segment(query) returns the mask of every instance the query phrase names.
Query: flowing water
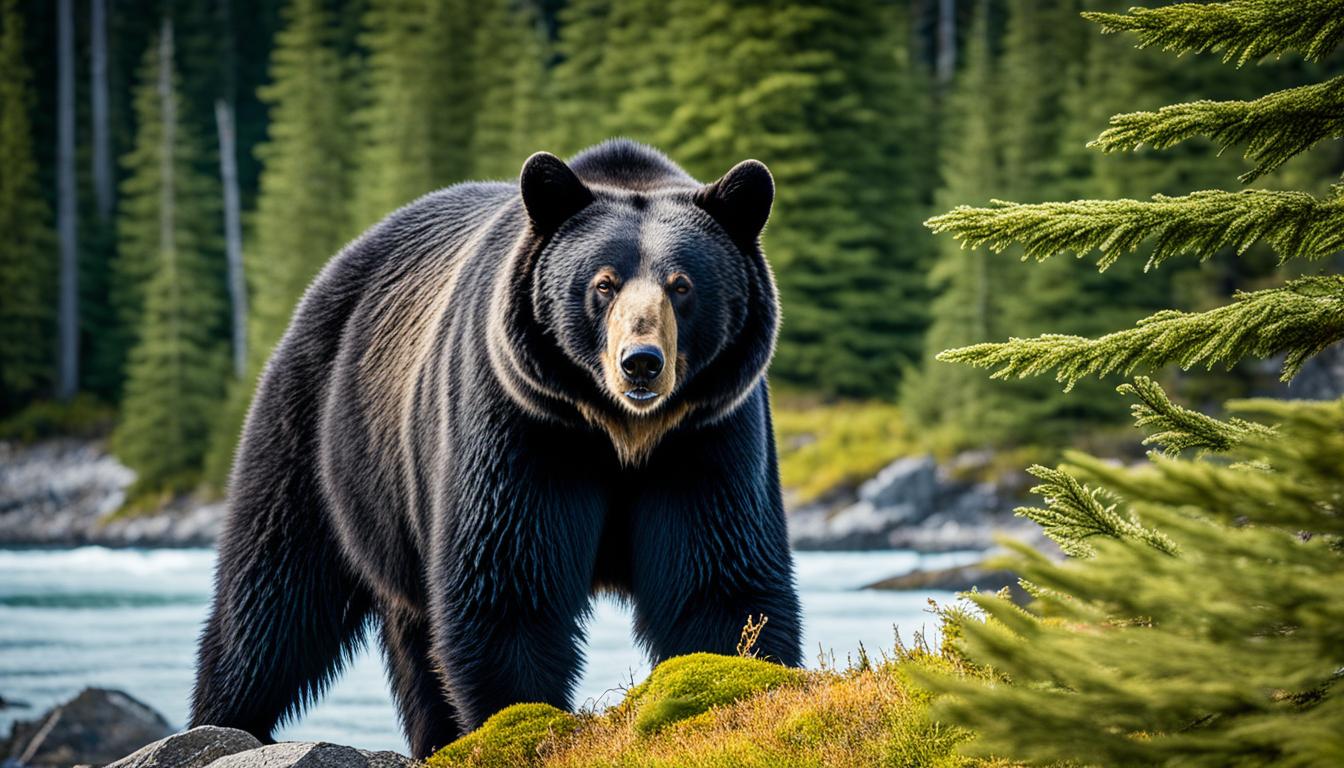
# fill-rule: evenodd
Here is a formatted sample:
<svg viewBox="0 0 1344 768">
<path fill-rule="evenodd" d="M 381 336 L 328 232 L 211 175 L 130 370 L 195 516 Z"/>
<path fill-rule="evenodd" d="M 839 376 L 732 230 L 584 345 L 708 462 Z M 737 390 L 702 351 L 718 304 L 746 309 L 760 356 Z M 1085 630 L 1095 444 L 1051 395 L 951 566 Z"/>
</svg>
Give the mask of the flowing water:
<svg viewBox="0 0 1344 768">
<path fill-rule="evenodd" d="M 89 547 L 59 550 L 0 550 L 0 697 L 29 706 L 0 710 L 0 737 L 8 733 L 12 720 L 32 718 L 89 685 L 122 689 L 159 710 L 176 726 L 184 722 L 193 674 L 194 645 L 208 606 L 215 553 L 211 549 L 123 550 Z M 855 553 L 798 552 L 797 575 L 804 610 L 807 654 L 813 667 L 821 651 L 841 665 L 863 644 L 870 653 L 892 648 L 895 626 L 908 641 L 914 631 L 934 629 L 926 610 L 928 598 L 951 599 L 947 592 L 885 592 L 859 589 L 861 585 L 917 567 L 936 568 L 974 560 L 975 552 L 922 556 L 905 550 Z M 405 749 L 375 648 L 364 651 L 314 709 L 276 735 L 282 739 L 333 741 L 369 749 Z M 648 666 L 631 641 L 629 609 L 605 598 L 596 603 L 588 628 L 587 661 L 575 703 L 600 708 L 619 702 L 622 689 L 647 674 Z"/>
</svg>

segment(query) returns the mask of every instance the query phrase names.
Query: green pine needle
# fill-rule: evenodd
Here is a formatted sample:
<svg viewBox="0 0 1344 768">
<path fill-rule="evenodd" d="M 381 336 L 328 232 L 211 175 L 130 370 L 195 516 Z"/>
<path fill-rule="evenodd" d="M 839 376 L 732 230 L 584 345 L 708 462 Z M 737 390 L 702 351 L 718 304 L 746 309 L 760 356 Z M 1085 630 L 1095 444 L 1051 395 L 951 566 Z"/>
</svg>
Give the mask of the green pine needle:
<svg viewBox="0 0 1344 768">
<path fill-rule="evenodd" d="M 1120 385 L 1116 390 L 1121 394 L 1134 396 L 1140 401 L 1130 406 L 1136 426 L 1141 429 L 1149 429 L 1153 432 L 1143 441 L 1143 445 L 1158 445 L 1164 453 L 1173 454 L 1189 448 L 1218 452 L 1226 451 L 1252 435 L 1267 437 L 1273 434 L 1273 430 L 1262 425 L 1236 418 L 1220 421 L 1204 414 L 1175 405 L 1160 386 L 1149 377 L 1140 376 L 1134 378 L 1133 382 Z"/>
<path fill-rule="evenodd" d="M 1155 46 L 1178 53 L 1192 52 L 1201 53 L 1222 51 L 1224 61 L 1236 61 L 1237 66 L 1272 55 L 1295 49 L 1307 60 L 1319 61 L 1344 40 L 1344 0 L 1232 0 L 1224 3 L 1185 3 L 1156 8 L 1133 8 L 1123 14 L 1091 12 L 1082 14 L 1084 18 L 1099 23 L 1104 33 L 1131 31 L 1138 35 L 1140 48 Z"/>
<path fill-rule="evenodd" d="M 966 247 L 975 248 L 984 245 L 997 254 L 1016 242 L 1024 247 L 1024 258 L 1042 261 L 1064 250 L 1083 255 L 1099 249 L 1098 269 L 1103 270 L 1150 238 L 1155 240 L 1147 267 L 1156 267 L 1170 257 L 1191 252 L 1203 260 L 1228 247 L 1240 254 L 1261 239 L 1273 247 L 1283 261 L 1291 259 L 1318 260 L 1344 249 L 1344 195 L 1321 200 L 1301 192 L 1262 190 L 1229 191 L 1207 190 L 1180 197 L 1156 195 L 1149 201 L 1122 199 L 1023 204 L 994 200 L 989 208 L 960 207 L 925 222 L 934 233 L 951 233 Z"/>
<path fill-rule="evenodd" d="M 1139 149 L 1145 143 L 1162 150 L 1194 136 L 1206 135 L 1219 144 L 1221 151 L 1243 142 L 1247 145 L 1244 157 L 1256 163 L 1256 167 L 1240 177 L 1243 182 L 1249 182 L 1277 168 L 1293 156 L 1309 149 L 1322 140 L 1344 136 L 1344 75 L 1322 83 L 1283 90 L 1252 101 L 1199 101 L 1167 106 L 1155 112 L 1136 112 L 1116 115 L 1111 118 L 1110 127 L 1089 145 L 1107 152 Z"/>
<path fill-rule="evenodd" d="M 1032 493 L 1042 496 L 1048 505 L 1044 508 L 1020 507 L 1014 513 L 1040 524 L 1046 536 L 1057 542 L 1066 554 L 1073 557 L 1089 557 L 1095 552 L 1086 540 L 1098 536 L 1116 539 L 1130 539 L 1143 542 L 1168 555 L 1178 554 L 1175 544 L 1162 533 L 1146 527 L 1131 515 L 1117 513 L 1115 503 L 1107 505 L 1101 500 L 1102 490 L 1089 488 L 1064 471 L 1035 464 L 1027 471 L 1043 482 L 1031 489 Z"/>
<path fill-rule="evenodd" d="M 1232 364 L 1246 356 L 1267 357 L 1285 353 L 1282 380 L 1291 380 L 1307 359 L 1344 337 L 1344 276 L 1301 277 L 1279 288 L 1236 294 L 1234 303 L 1206 312 L 1194 313 L 1166 310 L 1146 318 L 1135 327 L 1094 339 L 1053 333 L 1033 338 L 1013 338 L 1006 342 L 979 344 L 941 352 L 936 359 L 996 369 L 993 378 L 1024 377 L 1053 370 L 1067 392 L 1081 378 L 1118 371 L 1127 374 L 1139 367 L 1155 368 L 1173 362 L 1186 369 L 1194 365 Z"/>
</svg>

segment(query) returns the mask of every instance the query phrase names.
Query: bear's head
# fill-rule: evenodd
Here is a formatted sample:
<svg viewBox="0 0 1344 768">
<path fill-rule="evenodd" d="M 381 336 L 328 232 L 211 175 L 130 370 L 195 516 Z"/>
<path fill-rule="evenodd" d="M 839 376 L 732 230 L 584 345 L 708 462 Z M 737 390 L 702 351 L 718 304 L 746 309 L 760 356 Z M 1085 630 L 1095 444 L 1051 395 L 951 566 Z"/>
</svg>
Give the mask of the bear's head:
<svg viewBox="0 0 1344 768">
<path fill-rule="evenodd" d="M 526 385 L 509 387 L 535 410 L 554 411 L 545 399 L 569 403 L 585 419 L 610 434 L 621 460 L 632 465 L 643 461 L 667 432 L 690 419 L 715 418 L 732 409 L 759 383 L 774 349 L 778 314 L 773 279 L 758 243 L 773 201 L 774 185 L 766 166 L 753 160 L 742 161 L 714 183 L 700 185 L 660 154 L 640 145 L 621 141 L 600 145 L 567 163 L 545 152 L 532 156 L 521 170 L 520 195 L 530 230 L 521 243 L 515 272 L 506 290 L 513 293 L 514 317 L 509 321 L 515 382 L 520 374 Z M 525 287 L 527 300 L 516 294 Z"/>
</svg>

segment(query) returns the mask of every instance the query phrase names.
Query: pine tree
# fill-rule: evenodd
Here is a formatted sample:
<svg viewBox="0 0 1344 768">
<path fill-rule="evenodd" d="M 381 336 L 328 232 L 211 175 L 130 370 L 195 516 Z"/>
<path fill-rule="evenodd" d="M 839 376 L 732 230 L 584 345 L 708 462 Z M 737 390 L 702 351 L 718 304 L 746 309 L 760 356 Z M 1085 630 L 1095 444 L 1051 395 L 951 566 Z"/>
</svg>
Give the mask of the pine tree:
<svg viewBox="0 0 1344 768">
<path fill-rule="evenodd" d="M 347 69 L 337 51 L 336 31 L 325 4 L 319 0 L 292 0 L 283 11 L 284 28 L 277 35 L 270 66 L 271 82 L 260 90 L 261 99 L 271 107 L 268 141 L 256 150 L 263 165 L 257 204 L 251 220 L 254 244 L 244 255 L 251 298 L 249 328 L 249 374 L 230 389 L 225 407 L 219 412 L 206 462 L 205 480 L 210 486 L 223 487 L 258 374 L 288 324 L 292 311 L 316 273 L 358 229 L 349 216 L 354 158 L 346 121 L 353 100 L 347 89 Z"/>
<path fill-rule="evenodd" d="M 599 117 L 596 126 L 604 137 L 623 136 L 646 142 L 656 142 L 667 115 L 676 107 L 677 97 L 670 87 L 674 40 L 669 33 L 669 25 L 675 4 L 653 0 L 625 0 L 613 4 L 606 19 L 601 60 L 591 75 L 592 80 L 603 84 L 601 91 L 615 108 L 596 110 Z M 590 100 L 590 106 L 599 106 Z"/>
<path fill-rule="evenodd" d="M 1337 765 L 1344 761 L 1344 634 L 1344 508 L 1344 402 L 1233 401 L 1234 418 L 1216 419 L 1177 404 L 1150 378 L 1139 376 L 1120 387 L 1154 450 L 1146 464 L 1125 467 L 1073 452 L 1059 468 L 1034 467 L 1044 506 L 1020 509 L 1071 556 L 1062 563 L 1018 545 L 1005 566 L 1018 570 L 1035 599 L 1026 611 L 999 596 L 971 595 L 987 619 L 950 614 L 958 651 L 990 672 L 984 681 L 918 673 L 942 697 L 935 715 L 976 732 L 975 751 L 1034 764 L 1145 765 Z M 1225 248 L 1240 253 L 1260 241 L 1286 261 L 1316 261 L 1344 250 L 1344 204 L 1338 187 L 1325 198 L 1279 190 L 1203 191 L 1186 196 L 962 207 L 929 221 L 933 229 L 996 252 L 1017 243 L 1033 261 L 1100 251 L 1101 266 L 1133 258 L 1136 247 L 1149 242 L 1148 262 L 1208 257 Z M 941 359 L 994 368 L 998 377 L 1054 372 L 1066 388 L 1085 378 L 1167 365 L 1230 364 L 1245 356 L 1283 356 L 1283 378 L 1289 380 L 1309 357 L 1344 338 L 1344 275 L 1312 274 L 1272 288 L 1239 294 L 1226 306 L 1203 312 L 1164 311 L 1101 338 L 1054 334 L 948 350 Z M 1344 40 L 1344 1 L 1233 0 L 1085 15 L 1108 31 L 1137 30 L 1140 41 L 1177 51 L 1220 51 L 1239 64 L 1288 50 L 1318 60 Z M 1321 90 L 1303 86 L 1237 105 L 1188 104 L 1116 116 L 1097 144 L 1108 149 L 1134 149 L 1139 142 L 1165 144 L 1198 135 L 1238 142 L 1256 165 L 1245 178 L 1254 179 L 1323 136 L 1344 132 L 1344 111 L 1321 117 Z M 1228 112 L 1242 115 L 1242 126 L 1228 135 Z"/>
<path fill-rule="evenodd" d="M 479 5 L 480 16 L 473 43 L 475 53 L 472 85 L 476 98 L 471 149 L 472 159 L 470 177 L 480 179 L 514 179 L 528 156 L 541 148 L 548 128 L 545 121 L 544 56 L 543 31 L 533 8 L 512 0 L 490 0 Z"/>
<path fill-rule="evenodd" d="M 346 127 L 351 99 L 346 86 L 346 70 L 334 47 L 332 19 L 320 0 L 294 0 L 286 7 L 285 24 L 272 54 L 271 83 L 262 90 L 262 97 L 272 108 L 268 142 L 257 150 L 264 166 L 253 224 L 255 246 L 248 251 L 248 274 L 253 297 L 252 333 L 249 346 L 254 355 L 253 370 L 258 370 L 287 326 L 292 310 L 315 274 L 358 229 L 348 219 L 352 152 Z"/>
<path fill-rule="evenodd" d="M 556 118 L 555 143 L 564 152 L 572 152 L 608 138 L 619 136 L 661 146 L 666 118 L 680 101 L 670 82 L 674 54 L 691 49 L 690 41 L 680 41 L 671 22 L 682 11 L 677 4 L 647 0 L 579 0 L 564 8 L 557 49 L 560 59 L 553 72 L 551 83 Z"/>
<path fill-rule="evenodd" d="M 550 84 L 554 99 L 554 125 L 548 138 L 558 154 L 569 155 L 608 137 L 604 115 L 612 110 L 620 95 L 612 85 L 594 76 L 607 56 L 617 55 L 608 43 L 609 17 L 613 10 L 613 0 L 572 0 L 559 13 L 560 28 L 556 49 L 558 60 L 551 72 Z"/>
<path fill-rule="evenodd" d="M 1080 0 L 1014 1 L 1009 4 L 1003 68 L 1008 102 L 1004 130 L 1006 197 L 1022 200 L 1039 200 L 1095 194 L 1095 173 L 1084 129 L 1094 96 L 1086 87 L 1091 37 L 1077 18 L 1084 5 Z M 1128 324 L 1168 302 L 1162 289 L 1167 273 L 1141 281 L 1139 268 L 1129 266 L 1101 277 L 1087 264 L 1061 258 L 1031 269 L 1019 269 L 1019 290 L 1012 292 L 1006 304 L 1006 324 L 1013 335 L 1036 334 L 1048 329 L 1093 335 L 1117 324 Z M 1040 380 L 1016 383 L 1017 404 L 1008 410 L 1015 435 L 1048 444 L 1066 442 L 1084 428 L 1122 421 L 1124 411 L 1106 393 L 1104 385 L 1089 383 L 1077 391 L 1063 392 Z"/>
<path fill-rule="evenodd" d="M 695 175 L 712 179 L 739 160 L 753 155 L 772 167 L 778 194 L 764 243 L 776 271 L 784 313 L 779 349 L 771 371 L 775 380 L 835 395 L 892 395 L 901 370 L 917 356 L 923 322 L 918 295 L 923 293 L 924 245 L 892 240 L 893 224 L 904 216 L 917 217 L 900 185 L 925 183 L 899 170 L 902 164 L 921 155 L 919 120 L 901 120 L 901 109 L 920 115 L 918 100 L 903 105 L 898 94 L 913 94 L 915 76 L 907 51 L 897 52 L 901 34 L 889 8 L 871 3 L 723 4 L 687 0 L 671 5 L 670 33 L 676 50 L 696 53 L 677 57 L 670 84 L 678 99 L 658 142 Z"/>
<path fill-rule="evenodd" d="M 945 349 L 1008 334 L 1004 305 L 1012 295 L 1000 287 L 1022 282 L 1017 261 L 995 258 L 981 250 L 961 248 L 956 242 L 940 241 L 938 256 L 928 276 L 933 294 L 925 364 L 902 384 L 902 401 L 914 421 L 923 428 L 949 431 L 952 441 L 1002 445 L 1022 433 L 1014 399 L 1022 393 L 962 368 L 935 364 L 933 354 Z M 1002 95 L 986 4 L 979 4 L 964 47 L 966 60 L 944 107 L 944 132 L 951 138 L 941 146 L 940 167 L 944 181 L 934 200 L 941 209 L 965 204 L 984 203 L 1007 192 L 1002 153 Z"/>
<path fill-rule="evenodd" d="M 362 43 L 368 51 L 363 91 L 367 99 L 354 117 L 358 145 L 351 208 L 355 223 L 363 228 L 426 192 L 469 177 L 474 102 L 471 31 L 480 15 L 474 4 L 433 0 L 376 0 L 365 14 Z"/>
<path fill-rule="evenodd" d="M 52 244 L 49 212 L 40 188 L 29 113 L 33 98 L 31 73 L 23 59 L 23 19 L 14 0 L 5 0 L 0 9 L 0 168 L 5 169 L 0 175 L 0 281 L 5 285 L 0 297 L 0 413 L 10 413 L 47 389 L 52 381 L 55 356 L 51 323 L 53 318 L 49 308 L 54 290 L 50 255 Z"/>
<path fill-rule="evenodd" d="M 135 321 L 139 331 L 127 364 L 127 376 L 120 423 L 113 437 L 114 450 L 138 475 L 132 495 L 186 490 L 197 482 L 209 432 L 228 374 L 226 347 L 221 343 L 218 330 L 224 286 L 218 265 L 211 263 L 211 254 L 218 254 L 219 221 L 214 184 L 198 172 L 199 145 L 181 115 L 180 92 L 173 65 L 173 26 L 165 18 L 160 40 L 148 50 L 135 102 L 139 128 L 133 150 L 124 158 L 128 176 L 123 186 L 119 230 L 123 236 L 118 258 L 119 284 L 136 287 Z"/>
</svg>

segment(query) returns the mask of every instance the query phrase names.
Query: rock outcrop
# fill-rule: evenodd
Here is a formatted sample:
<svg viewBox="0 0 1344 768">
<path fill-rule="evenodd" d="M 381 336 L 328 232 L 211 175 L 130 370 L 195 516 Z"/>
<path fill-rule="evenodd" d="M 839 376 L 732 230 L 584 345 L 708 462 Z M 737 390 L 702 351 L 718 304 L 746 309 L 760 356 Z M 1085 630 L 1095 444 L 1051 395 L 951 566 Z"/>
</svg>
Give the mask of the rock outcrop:
<svg viewBox="0 0 1344 768">
<path fill-rule="evenodd" d="M 227 756 L 259 748 L 263 746 L 252 734 L 236 729 L 211 726 L 202 726 L 175 734 L 151 743 L 111 764 L 107 768 L 204 768 Z"/>
<path fill-rule="evenodd" d="M 870 549 L 905 548 L 923 551 L 944 551 L 964 549 L 988 549 L 997 535 L 1031 540 L 1038 536 L 1037 527 L 1011 514 L 1018 502 L 1019 490 L 1013 482 L 973 482 L 956 478 L 953 468 L 939 466 L 930 455 L 897 459 L 859 487 L 856 498 L 847 503 L 820 503 L 798 507 L 790 515 L 790 531 L 794 546 L 799 549 Z M 964 457 L 960 463 L 972 462 L 980 457 Z"/>
<path fill-rule="evenodd" d="M 184 504 L 171 507 L 158 514 L 143 516 L 114 516 L 125 500 L 125 491 L 136 475 L 105 451 L 99 443 L 74 440 L 55 440 L 28 446 L 0 442 L 0 544 L 13 545 L 73 546 L 91 544 L 110 546 L 205 546 L 213 543 L 223 517 L 223 504 Z"/>
<path fill-rule="evenodd" d="M 106 768 L 236 768 L 410 768 L 415 764 L 410 758 L 391 751 L 368 751 L 325 742 L 287 742 L 263 745 L 248 733 L 233 729 L 203 726 L 165 737 L 112 764 Z"/>
<path fill-rule="evenodd" d="M 102 766 L 120 768 L 412 768 L 416 763 L 406 756 L 390 751 L 369 751 L 323 742 L 286 742 L 264 745 L 250 733 L 230 728 L 203 726 L 176 733 L 158 712 L 120 691 L 87 688 L 72 700 L 57 706 L 33 721 L 16 723 L 10 741 L 0 743 L 0 766 L 7 768 L 70 768 L 74 766 Z"/>
</svg>

